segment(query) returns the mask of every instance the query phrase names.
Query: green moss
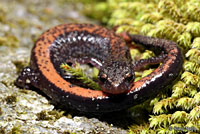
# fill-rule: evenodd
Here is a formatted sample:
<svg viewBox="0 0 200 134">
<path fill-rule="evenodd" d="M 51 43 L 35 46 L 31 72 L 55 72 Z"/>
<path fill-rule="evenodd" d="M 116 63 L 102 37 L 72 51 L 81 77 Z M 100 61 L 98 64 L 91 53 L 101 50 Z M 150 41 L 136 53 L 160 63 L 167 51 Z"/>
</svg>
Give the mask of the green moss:
<svg viewBox="0 0 200 134">
<path fill-rule="evenodd" d="M 0 106 L 0 117 L 3 113 L 3 112 Z"/>
<path fill-rule="evenodd" d="M 193 48 L 189 50 L 186 54 L 186 56 L 189 60 L 198 64 L 200 64 L 200 50 L 196 48 Z"/>
<path fill-rule="evenodd" d="M 63 112 L 54 110 L 53 111 L 49 111 L 48 114 L 55 117 L 54 118 L 54 119 L 58 119 L 62 117 L 64 112 L 62 111 Z"/>
<path fill-rule="evenodd" d="M 200 49 L 200 37 L 196 37 L 195 39 L 194 37 L 193 43 L 192 41 L 191 47 L 194 48 Z"/>
<path fill-rule="evenodd" d="M 5 23 L 7 19 L 6 16 L 7 12 L 6 8 L 2 5 L 0 3 L 0 22 Z"/>
<path fill-rule="evenodd" d="M 42 111 L 39 113 L 37 113 L 37 120 L 50 120 L 53 119 L 49 116 L 47 111 Z"/>
<path fill-rule="evenodd" d="M 28 94 L 30 92 L 26 89 L 20 89 L 19 92 L 24 94 Z"/>
<path fill-rule="evenodd" d="M 25 28 L 29 26 L 28 21 L 24 19 L 21 19 L 17 20 L 17 23 L 23 28 Z"/>
<path fill-rule="evenodd" d="M 0 134 L 5 134 L 6 132 L 5 128 L 1 127 L 0 128 Z"/>
<path fill-rule="evenodd" d="M 0 46 L 5 46 L 14 47 L 18 47 L 19 45 L 19 41 L 16 36 L 10 35 L 8 35 L 6 36 L 1 37 L 0 35 Z"/>
<path fill-rule="evenodd" d="M 7 134 L 22 134 L 22 131 L 20 130 L 20 126 L 14 126 L 10 132 Z"/>
<path fill-rule="evenodd" d="M 44 110 L 39 113 L 37 113 L 36 117 L 37 115 L 37 120 L 56 120 L 63 116 L 63 113 L 65 112 L 60 112 L 55 110 L 51 111 L 48 111 Z"/>
<path fill-rule="evenodd" d="M 22 69 L 28 66 L 29 64 L 29 62 L 24 61 L 26 62 L 22 61 L 24 62 L 20 61 L 13 61 L 13 63 L 16 67 L 17 68 L 17 72 L 20 73 Z"/>
<path fill-rule="evenodd" d="M 171 0 L 161 0 L 159 3 L 158 7 L 160 10 L 161 14 L 163 14 L 163 16 L 168 17 L 171 19 L 172 19 L 180 23 L 186 24 L 188 21 L 188 20 L 181 11 L 175 3 Z"/>
<path fill-rule="evenodd" d="M 149 126 L 149 124 L 146 123 L 139 125 L 133 125 L 128 128 L 132 131 L 128 131 L 130 132 L 127 134 L 139 134 L 147 132 L 149 130 L 147 129 Z"/>
<path fill-rule="evenodd" d="M 66 131 L 62 133 L 65 134 L 77 134 L 75 133 L 70 132 Z"/>
<path fill-rule="evenodd" d="M 7 96 L 5 99 L 6 103 L 8 104 L 12 104 L 17 102 L 17 99 L 16 95 L 12 94 L 14 95 Z"/>
<path fill-rule="evenodd" d="M 61 69 L 66 72 L 66 76 L 68 72 L 69 73 L 73 76 L 74 76 L 89 87 L 95 90 L 101 90 L 100 86 L 94 81 L 86 75 L 80 67 L 80 64 L 77 63 L 75 67 L 72 67 L 67 64 L 61 64 Z M 97 75 L 98 71 L 94 71 L 95 74 Z M 97 76 L 95 76 L 93 77 L 97 78 Z"/>
</svg>

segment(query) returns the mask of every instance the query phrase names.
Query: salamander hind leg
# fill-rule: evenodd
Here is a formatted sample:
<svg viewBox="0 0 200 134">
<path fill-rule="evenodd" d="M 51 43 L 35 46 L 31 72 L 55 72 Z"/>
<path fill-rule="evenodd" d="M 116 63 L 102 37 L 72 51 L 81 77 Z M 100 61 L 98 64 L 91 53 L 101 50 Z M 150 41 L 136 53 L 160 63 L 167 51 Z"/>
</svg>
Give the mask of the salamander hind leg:
<svg viewBox="0 0 200 134">
<path fill-rule="evenodd" d="M 25 88 L 27 89 L 31 87 L 31 86 L 38 87 L 37 84 L 38 86 L 38 80 L 37 73 L 29 67 L 25 67 L 21 72 L 21 74 L 20 74 L 15 82 L 15 83 L 18 87 Z"/>
</svg>

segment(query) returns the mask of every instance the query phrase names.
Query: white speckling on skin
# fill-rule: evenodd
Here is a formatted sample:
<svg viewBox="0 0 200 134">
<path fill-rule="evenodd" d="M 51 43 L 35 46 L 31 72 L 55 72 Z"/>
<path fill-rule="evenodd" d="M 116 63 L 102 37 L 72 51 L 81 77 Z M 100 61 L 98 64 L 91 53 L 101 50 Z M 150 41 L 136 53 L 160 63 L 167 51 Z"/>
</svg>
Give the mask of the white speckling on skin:
<svg viewBox="0 0 200 134">
<path fill-rule="evenodd" d="M 91 58 L 91 60 L 98 64 L 100 66 L 102 66 L 102 64 L 97 60 L 93 58 Z"/>
<path fill-rule="evenodd" d="M 136 89 L 127 93 L 127 95 L 129 95 L 137 91 L 138 89 L 137 87 Z"/>
<path fill-rule="evenodd" d="M 84 33 L 81 33 L 80 36 L 83 37 L 84 37 Z"/>
<path fill-rule="evenodd" d="M 57 58 L 57 54 L 53 54 L 54 57 Z"/>
<path fill-rule="evenodd" d="M 62 42 L 65 43 L 67 41 L 65 39 L 61 38 Z"/>
<path fill-rule="evenodd" d="M 155 80 L 163 75 L 163 71 L 162 73 L 158 73 L 160 74 L 154 76 L 150 81 L 155 81 Z"/>
<path fill-rule="evenodd" d="M 134 98 L 134 100 L 138 98 L 138 94 L 135 94 L 133 98 Z"/>
<path fill-rule="evenodd" d="M 52 43 L 51 46 L 55 48 L 59 47 L 54 43 Z"/>
<path fill-rule="evenodd" d="M 96 40 L 96 41 L 99 45 L 101 42 L 101 38 L 97 37 Z"/>
<path fill-rule="evenodd" d="M 55 40 L 55 41 L 58 45 L 62 45 L 60 41 L 61 40 Z"/>
<path fill-rule="evenodd" d="M 104 98 L 102 96 L 98 96 L 97 99 L 100 100 Z"/>
<path fill-rule="evenodd" d="M 85 35 L 83 38 L 83 41 L 86 41 L 87 39 L 87 37 Z"/>
<path fill-rule="evenodd" d="M 91 42 L 91 38 L 88 38 L 88 41 Z"/>
<path fill-rule="evenodd" d="M 103 99 L 109 99 L 109 97 L 107 96 Z"/>
<path fill-rule="evenodd" d="M 75 43 L 76 39 L 76 38 L 74 37 L 72 38 Z"/>
<path fill-rule="evenodd" d="M 143 85 L 138 88 L 134 89 L 136 90 L 131 91 L 128 93 L 126 94 L 128 95 L 138 91 L 150 84 L 150 83 L 154 81 L 158 78 L 162 76 L 164 72 L 160 73 L 159 74 L 154 76 L 153 78 L 148 81 L 146 81 Z"/>
<path fill-rule="evenodd" d="M 91 37 L 90 40 L 91 43 L 94 43 L 95 42 L 95 38 L 93 37 Z"/>
<path fill-rule="evenodd" d="M 53 92 L 54 92 L 54 89 L 53 88 L 49 89 Z"/>
<path fill-rule="evenodd" d="M 67 38 L 68 42 L 72 41 L 70 39 L 70 38 Z"/>
<path fill-rule="evenodd" d="M 82 37 L 78 36 L 78 40 L 81 40 L 81 38 Z"/>
<path fill-rule="evenodd" d="M 28 79 L 27 78 L 25 83 L 27 83 L 27 84 L 32 82 Z"/>
<path fill-rule="evenodd" d="M 97 104 L 96 106 L 96 110 L 99 110 L 99 106 L 101 105 Z"/>
</svg>

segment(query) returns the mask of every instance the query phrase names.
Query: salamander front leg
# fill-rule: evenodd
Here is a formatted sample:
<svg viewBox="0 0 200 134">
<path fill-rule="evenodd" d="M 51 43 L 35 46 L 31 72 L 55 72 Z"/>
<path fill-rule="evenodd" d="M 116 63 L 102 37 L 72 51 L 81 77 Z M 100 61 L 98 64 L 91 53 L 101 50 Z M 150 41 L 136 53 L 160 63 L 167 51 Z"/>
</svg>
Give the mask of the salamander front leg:
<svg viewBox="0 0 200 134">
<path fill-rule="evenodd" d="M 167 58 L 168 54 L 166 53 L 165 52 L 164 45 L 162 45 L 163 40 L 162 39 L 158 39 L 145 36 L 141 35 L 132 35 L 125 32 L 124 32 L 119 35 L 128 43 L 132 42 L 133 40 L 136 44 L 137 43 L 141 44 L 147 47 L 156 47 L 160 49 L 161 48 L 163 49 L 160 55 L 156 57 L 154 57 L 147 59 L 142 59 L 133 63 L 133 69 L 135 70 L 139 70 L 147 65 L 149 65 L 158 64 L 162 62 Z M 161 42 L 160 44 L 158 43 Z"/>
<path fill-rule="evenodd" d="M 16 85 L 20 87 L 25 88 L 27 89 L 31 87 L 31 86 L 38 87 L 38 78 L 36 73 L 29 67 L 25 67 L 22 71 L 21 74 L 20 74 L 15 82 Z"/>
<path fill-rule="evenodd" d="M 162 54 L 157 57 L 153 57 L 146 59 L 142 59 L 135 62 L 133 62 L 133 69 L 137 71 L 141 69 L 147 65 L 151 65 L 158 64 L 163 62 L 167 56 L 167 54 Z"/>
</svg>

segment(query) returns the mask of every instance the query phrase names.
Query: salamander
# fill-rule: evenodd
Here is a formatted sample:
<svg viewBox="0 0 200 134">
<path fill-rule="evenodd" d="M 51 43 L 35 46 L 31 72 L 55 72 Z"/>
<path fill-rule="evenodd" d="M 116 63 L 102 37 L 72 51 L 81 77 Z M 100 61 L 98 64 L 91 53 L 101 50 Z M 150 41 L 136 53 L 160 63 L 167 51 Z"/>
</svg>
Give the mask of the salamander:
<svg viewBox="0 0 200 134">
<path fill-rule="evenodd" d="M 20 87 L 27 88 L 31 86 L 38 88 L 53 100 L 65 107 L 69 107 L 83 112 L 104 113 L 122 110 L 137 104 L 158 93 L 162 89 L 167 86 L 173 81 L 175 80 L 182 68 L 183 60 L 182 52 L 176 43 L 168 40 L 126 33 L 122 33 L 121 36 L 117 35 L 114 31 L 108 29 L 94 24 L 75 24 L 72 23 L 68 24 L 63 24 L 53 27 L 42 34 L 36 42 L 32 50 L 30 64 L 30 66 L 24 68 L 16 81 L 16 85 Z M 63 72 L 59 65 L 67 62 L 73 63 L 76 62 L 87 64 L 89 63 L 95 66 L 99 69 L 98 82 L 102 89 L 101 91 L 87 88 L 75 85 L 63 78 Z M 140 44 L 148 48 L 154 48 L 161 51 L 159 56 L 141 60 L 134 62 L 132 61 L 127 43 L 131 42 Z M 157 64 L 162 62 L 162 64 L 155 69 L 152 73 L 135 82 L 134 81 L 134 71 L 149 64 Z"/>
</svg>

